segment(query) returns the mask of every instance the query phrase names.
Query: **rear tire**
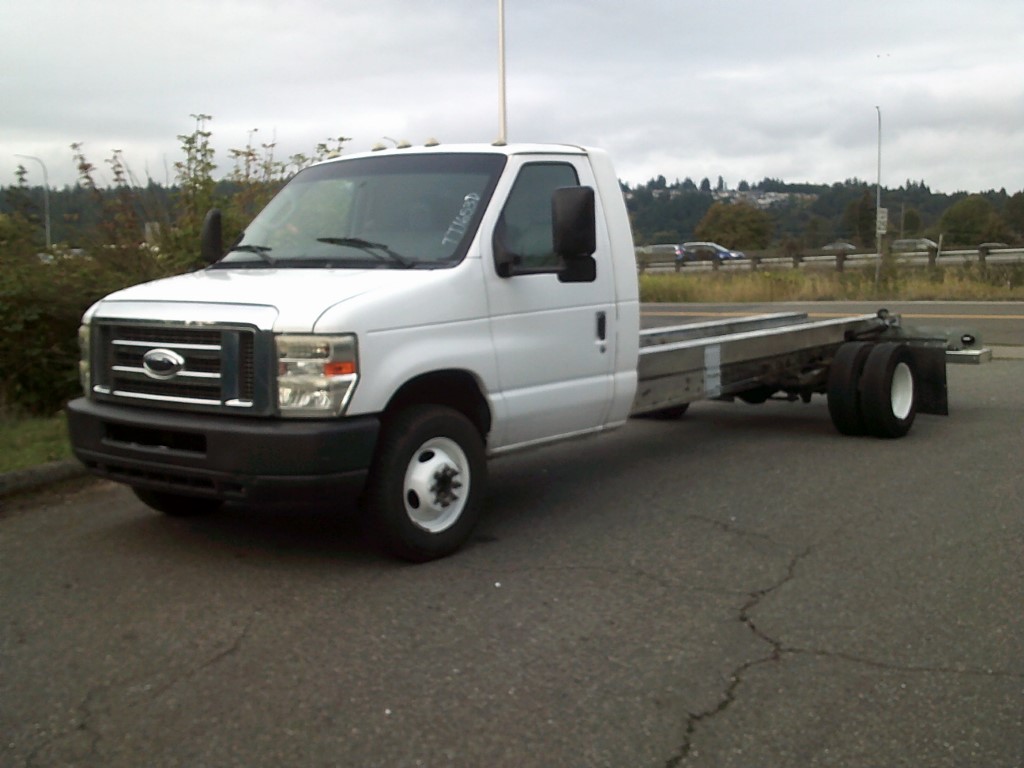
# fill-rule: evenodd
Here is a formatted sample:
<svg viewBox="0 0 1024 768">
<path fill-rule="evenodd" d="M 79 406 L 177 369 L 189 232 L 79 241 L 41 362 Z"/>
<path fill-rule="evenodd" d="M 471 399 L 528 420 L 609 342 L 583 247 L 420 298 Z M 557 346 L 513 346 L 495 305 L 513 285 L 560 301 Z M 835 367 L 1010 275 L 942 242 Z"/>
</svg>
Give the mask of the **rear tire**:
<svg viewBox="0 0 1024 768">
<path fill-rule="evenodd" d="M 430 405 L 413 407 L 399 414 L 384 427 L 366 490 L 366 502 L 371 520 L 384 548 L 397 557 L 414 562 L 424 562 L 449 555 L 461 547 L 470 536 L 478 520 L 486 484 L 486 458 L 483 438 L 472 422 L 462 414 L 448 407 Z"/>
<path fill-rule="evenodd" d="M 861 404 L 865 427 L 870 434 L 884 438 L 899 438 L 908 434 L 916 415 L 916 378 L 911 351 L 904 343 L 883 343 L 873 348 L 866 362 L 861 380 Z"/>
<path fill-rule="evenodd" d="M 657 420 L 676 420 L 682 418 L 689 408 L 689 402 L 684 404 L 668 407 L 658 410 L 640 414 L 636 417 Z"/>
<path fill-rule="evenodd" d="M 852 436 L 863 435 L 866 431 L 862 410 L 860 384 L 862 373 L 873 345 L 868 342 L 848 342 L 840 346 L 835 355 L 829 370 L 827 382 L 827 399 L 829 412 L 834 425 L 841 434 Z"/>
<path fill-rule="evenodd" d="M 776 391 L 775 389 L 767 386 L 761 386 L 738 393 L 737 397 L 745 403 L 752 405 L 759 405 L 768 401 Z"/>
<path fill-rule="evenodd" d="M 184 495 L 133 487 L 132 491 L 140 501 L 152 509 L 172 517 L 198 517 L 216 512 L 223 505 L 220 500 L 202 497 Z"/>
</svg>

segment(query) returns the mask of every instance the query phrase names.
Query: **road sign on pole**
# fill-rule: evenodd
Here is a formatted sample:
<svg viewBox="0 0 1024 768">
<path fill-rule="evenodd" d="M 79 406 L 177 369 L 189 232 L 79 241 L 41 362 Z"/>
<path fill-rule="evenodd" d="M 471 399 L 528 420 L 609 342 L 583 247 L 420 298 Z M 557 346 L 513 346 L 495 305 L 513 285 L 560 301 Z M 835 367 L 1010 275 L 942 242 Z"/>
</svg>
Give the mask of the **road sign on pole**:
<svg viewBox="0 0 1024 768">
<path fill-rule="evenodd" d="M 876 227 L 876 234 L 883 235 L 887 232 L 888 220 L 888 210 L 885 208 L 879 208 L 877 212 Z"/>
</svg>

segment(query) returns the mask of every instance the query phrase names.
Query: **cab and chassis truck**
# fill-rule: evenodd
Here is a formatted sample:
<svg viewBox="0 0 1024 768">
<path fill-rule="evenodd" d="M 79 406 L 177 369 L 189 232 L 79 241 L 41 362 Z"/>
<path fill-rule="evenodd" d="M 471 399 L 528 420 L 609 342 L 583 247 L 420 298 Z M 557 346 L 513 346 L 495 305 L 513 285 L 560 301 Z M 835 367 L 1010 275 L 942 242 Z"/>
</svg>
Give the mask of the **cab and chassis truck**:
<svg viewBox="0 0 1024 768">
<path fill-rule="evenodd" d="M 481 513 L 489 457 L 620 427 L 632 416 L 678 417 L 692 401 L 714 398 L 760 403 L 771 397 L 805 401 L 823 393 L 834 425 L 843 434 L 898 438 L 908 433 L 917 413 L 947 414 L 946 359 L 985 359 L 978 339 L 916 332 L 885 312 L 818 321 L 794 312 L 641 330 L 635 254 L 627 211 L 614 167 L 604 151 L 568 145 L 456 145 L 396 149 L 339 157 L 298 172 L 226 250 L 221 244 L 219 212 L 210 212 L 202 234 L 203 270 L 124 289 L 101 299 L 85 313 L 80 331 L 82 395 L 66 409 L 74 454 L 93 474 L 129 485 L 145 504 L 170 516 L 207 513 L 225 503 L 294 505 L 302 501 L 350 506 L 357 498 L 388 551 L 407 560 L 424 561 L 451 554 L 468 539 Z"/>
</svg>

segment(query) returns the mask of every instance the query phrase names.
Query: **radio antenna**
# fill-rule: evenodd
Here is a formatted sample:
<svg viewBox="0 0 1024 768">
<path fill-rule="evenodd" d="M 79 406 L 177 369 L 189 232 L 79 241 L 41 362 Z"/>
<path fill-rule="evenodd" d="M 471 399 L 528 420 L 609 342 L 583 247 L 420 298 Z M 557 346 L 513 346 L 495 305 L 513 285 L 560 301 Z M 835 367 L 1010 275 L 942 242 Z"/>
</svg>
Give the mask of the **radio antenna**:
<svg viewBox="0 0 1024 768">
<path fill-rule="evenodd" d="M 505 68 L 505 35 L 504 12 L 504 0 L 498 0 L 498 44 L 499 88 L 499 135 L 495 142 L 496 145 L 506 145 L 507 139 L 506 79 Z"/>
</svg>

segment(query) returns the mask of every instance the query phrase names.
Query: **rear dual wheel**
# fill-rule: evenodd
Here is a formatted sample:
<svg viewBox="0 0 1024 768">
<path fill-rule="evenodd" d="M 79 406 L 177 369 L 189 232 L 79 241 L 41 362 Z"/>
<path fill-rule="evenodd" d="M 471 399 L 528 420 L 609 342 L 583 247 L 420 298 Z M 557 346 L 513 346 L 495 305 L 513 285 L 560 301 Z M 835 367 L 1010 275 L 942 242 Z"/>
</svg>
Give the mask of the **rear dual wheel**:
<svg viewBox="0 0 1024 768">
<path fill-rule="evenodd" d="M 830 369 L 827 385 L 828 408 L 834 424 L 841 433 L 849 435 L 867 434 L 884 438 L 896 438 L 905 436 L 912 426 L 916 413 L 916 395 L 915 372 L 911 351 L 905 344 L 888 342 L 874 345 L 866 342 L 851 342 L 840 346 Z"/>
<path fill-rule="evenodd" d="M 682 418 L 689 408 L 689 403 L 685 403 L 680 405 L 666 407 L 659 410 L 639 414 L 637 418 L 642 418 L 667 421 L 668 420 L 676 420 Z"/>
<path fill-rule="evenodd" d="M 915 373 L 910 350 L 906 345 L 893 343 L 878 344 L 867 358 L 861 380 L 861 393 L 862 411 L 865 427 L 869 434 L 887 438 L 900 438 L 908 433 L 916 415 L 916 396 Z"/>
<path fill-rule="evenodd" d="M 834 425 L 839 432 L 845 435 L 862 435 L 866 431 L 861 411 L 860 381 L 867 358 L 871 351 L 873 345 L 867 342 L 850 342 L 842 345 L 838 350 L 830 367 L 827 384 L 827 400 L 829 412 Z"/>
</svg>

